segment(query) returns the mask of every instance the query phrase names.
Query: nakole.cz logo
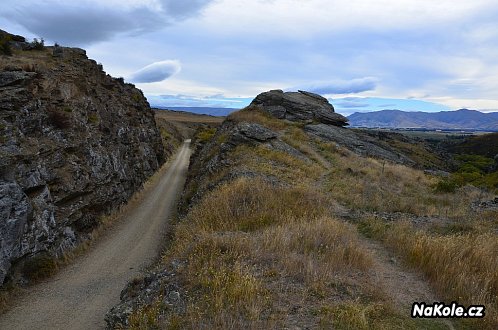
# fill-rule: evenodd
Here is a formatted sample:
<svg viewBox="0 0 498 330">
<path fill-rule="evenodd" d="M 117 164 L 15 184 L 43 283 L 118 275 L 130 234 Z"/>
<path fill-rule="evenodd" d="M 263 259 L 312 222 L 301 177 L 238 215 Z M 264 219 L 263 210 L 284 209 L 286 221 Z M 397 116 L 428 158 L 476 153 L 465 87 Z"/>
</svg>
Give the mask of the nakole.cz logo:
<svg viewBox="0 0 498 330">
<path fill-rule="evenodd" d="M 418 317 L 423 318 L 481 318 L 485 316 L 485 306 L 481 305 L 472 305 L 467 308 L 463 306 L 459 305 L 455 302 L 453 302 L 449 305 L 446 305 L 443 303 L 436 302 L 432 304 L 428 304 L 424 302 L 415 302 L 412 306 L 412 310 L 411 315 L 413 319 Z"/>
</svg>

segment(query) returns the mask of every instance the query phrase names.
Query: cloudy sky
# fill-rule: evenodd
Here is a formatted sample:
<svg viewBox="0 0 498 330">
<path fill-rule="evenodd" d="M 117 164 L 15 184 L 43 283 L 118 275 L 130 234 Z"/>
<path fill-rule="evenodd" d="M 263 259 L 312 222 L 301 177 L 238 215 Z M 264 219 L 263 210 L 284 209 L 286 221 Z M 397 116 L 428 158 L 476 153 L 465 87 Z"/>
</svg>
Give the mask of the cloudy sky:
<svg viewBox="0 0 498 330">
<path fill-rule="evenodd" d="M 258 93 L 272 89 L 294 90 L 303 89 L 319 93 L 329 98 L 338 112 L 346 114 L 387 109 L 436 111 L 469 108 L 484 111 L 498 111 L 498 2 L 494 0 L 192 0 L 81 0 L 75 3 L 65 0 L 4 0 L 0 9 L 0 29 L 30 37 L 43 37 L 46 42 L 83 47 L 90 57 L 103 64 L 106 71 L 115 76 L 121 76 L 143 90 L 152 105 L 181 106 L 244 107 Z"/>
</svg>

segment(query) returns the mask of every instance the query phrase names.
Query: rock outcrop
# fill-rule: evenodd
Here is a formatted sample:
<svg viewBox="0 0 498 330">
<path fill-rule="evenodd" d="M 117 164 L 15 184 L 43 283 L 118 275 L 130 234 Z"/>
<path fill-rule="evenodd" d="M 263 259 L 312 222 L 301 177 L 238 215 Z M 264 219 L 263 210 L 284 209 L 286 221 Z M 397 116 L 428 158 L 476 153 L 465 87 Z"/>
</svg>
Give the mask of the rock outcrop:
<svg viewBox="0 0 498 330">
<path fill-rule="evenodd" d="M 226 119 L 218 129 L 214 137 L 206 143 L 197 143 L 194 140 L 195 149 L 192 155 L 186 184 L 183 198 L 180 208 L 181 213 L 187 212 L 188 204 L 193 204 L 199 200 L 206 192 L 226 182 L 240 177 L 255 178 L 257 177 L 273 184 L 278 184 L 274 177 L 264 175 L 249 170 L 239 164 L 234 163 L 230 153 L 240 146 L 250 146 L 252 147 L 261 146 L 269 150 L 281 151 L 300 159 L 306 162 L 310 162 L 309 158 L 293 147 L 281 140 L 278 133 L 268 128 L 256 123 L 248 122 L 239 122 Z M 214 174 L 218 174 L 223 172 L 225 175 L 218 175 L 215 181 L 210 177 Z M 220 144 L 220 140 L 225 141 Z"/>
<path fill-rule="evenodd" d="M 327 99 L 319 95 L 305 91 L 291 92 L 284 92 L 280 90 L 272 90 L 258 95 L 244 111 L 256 110 L 263 111 L 276 118 L 297 122 L 304 126 L 304 130 L 309 136 L 328 142 L 333 142 L 362 156 L 373 157 L 411 166 L 416 166 L 417 160 L 412 159 L 400 146 L 415 143 L 407 138 L 399 134 L 393 133 L 363 131 L 344 128 L 347 124 L 347 118 L 334 112 L 334 107 Z M 419 165 L 424 168 L 428 166 L 425 164 Z"/>
<path fill-rule="evenodd" d="M 138 278 L 128 283 L 126 287 L 121 291 L 120 297 L 121 303 L 115 306 L 105 315 L 105 319 L 108 329 L 123 329 L 129 327 L 129 317 L 134 311 L 143 306 L 159 304 L 178 314 L 185 313 L 186 307 L 186 292 L 177 282 L 174 271 L 176 265 L 170 265 L 173 271 L 165 270 L 158 272 L 151 272 L 142 278 Z"/>
<path fill-rule="evenodd" d="M 250 105 L 259 107 L 273 116 L 280 119 L 286 119 L 292 121 L 301 121 L 310 122 L 315 121 L 321 123 L 342 127 L 348 125 L 347 118 L 335 112 L 334 107 L 329 103 L 327 99 L 317 94 L 304 91 L 292 92 L 284 92 L 281 90 L 273 90 L 259 94 Z"/>
<path fill-rule="evenodd" d="M 53 53 L 53 47 L 46 47 L 40 50 L 23 51 L 21 38 L 12 38 L 18 47 L 14 56 L 2 56 L 0 71 L 0 285 L 13 269 L 21 269 L 23 264 L 40 254 L 59 256 L 73 247 L 99 224 L 98 219 L 126 201 L 165 160 L 162 142 L 154 120 L 154 115 L 141 91 L 119 79 L 113 78 L 102 71 L 102 66 L 87 58 L 84 50 L 72 48 L 59 47 L 57 57 Z"/>
<path fill-rule="evenodd" d="M 472 203 L 471 207 L 473 210 L 480 211 L 494 210 L 498 210 L 498 197 L 496 197 L 492 200 L 484 201 L 479 201 Z"/>
<path fill-rule="evenodd" d="M 382 143 L 381 139 L 372 137 L 350 129 L 345 129 L 323 124 L 318 124 L 314 125 L 306 125 L 304 128 L 307 133 L 320 139 L 330 142 L 334 142 L 338 145 L 342 146 L 362 156 L 384 159 L 397 163 L 414 166 L 415 162 L 405 155 L 385 143 Z"/>
</svg>

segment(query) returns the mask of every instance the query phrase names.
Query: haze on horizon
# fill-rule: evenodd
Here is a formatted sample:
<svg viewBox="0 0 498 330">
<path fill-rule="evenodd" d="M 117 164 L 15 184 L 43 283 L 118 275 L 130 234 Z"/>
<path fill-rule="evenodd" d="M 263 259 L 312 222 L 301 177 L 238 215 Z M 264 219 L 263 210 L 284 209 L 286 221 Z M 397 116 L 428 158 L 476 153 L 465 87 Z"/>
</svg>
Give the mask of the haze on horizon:
<svg viewBox="0 0 498 330">
<path fill-rule="evenodd" d="M 498 110 L 498 61 L 498 2 L 491 0 L 441 0 L 436 2 L 429 0 L 373 0 L 328 1 L 324 0 L 193 0 L 189 1 L 161 0 L 83 0 L 76 3 L 57 0 L 5 0 L 0 11 L 0 29 L 30 37 L 43 37 L 48 42 L 85 48 L 90 57 L 102 63 L 106 71 L 115 76 L 122 76 L 142 89 L 152 105 L 179 106 L 244 107 L 257 93 L 276 88 L 288 90 L 303 89 L 319 93 L 331 99 L 338 112 L 345 114 L 386 109 L 436 111 L 469 108 L 486 112 Z"/>
</svg>

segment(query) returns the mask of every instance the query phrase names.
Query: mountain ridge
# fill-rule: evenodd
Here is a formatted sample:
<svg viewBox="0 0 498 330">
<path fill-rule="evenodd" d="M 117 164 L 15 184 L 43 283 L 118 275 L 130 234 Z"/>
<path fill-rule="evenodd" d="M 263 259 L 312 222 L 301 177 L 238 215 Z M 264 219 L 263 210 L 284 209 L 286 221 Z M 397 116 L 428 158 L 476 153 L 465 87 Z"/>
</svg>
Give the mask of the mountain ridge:
<svg viewBox="0 0 498 330">
<path fill-rule="evenodd" d="M 413 111 L 409 112 L 398 110 L 386 110 L 364 113 L 354 113 L 348 117 L 351 126 L 356 127 L 360 126 L 365 127 L 398 128 L 417 128 L 440 129 L 458 129 L 489 130 L 498 131 L 498 113 L 484 113 L 476 110 L 462 109 L 454 111 L 442 111 L 433 113 Z"/>
</svg>

